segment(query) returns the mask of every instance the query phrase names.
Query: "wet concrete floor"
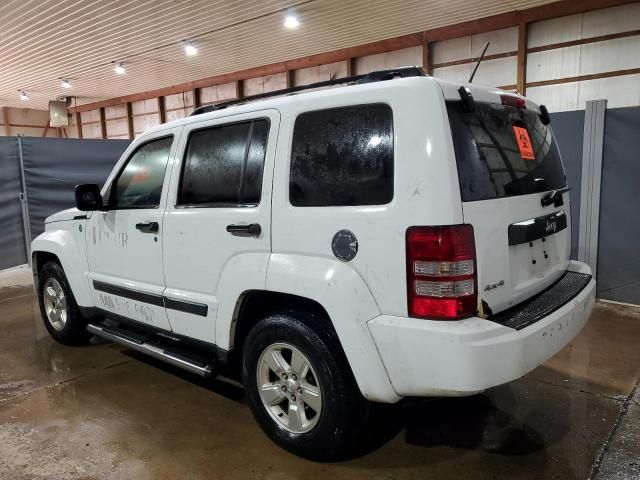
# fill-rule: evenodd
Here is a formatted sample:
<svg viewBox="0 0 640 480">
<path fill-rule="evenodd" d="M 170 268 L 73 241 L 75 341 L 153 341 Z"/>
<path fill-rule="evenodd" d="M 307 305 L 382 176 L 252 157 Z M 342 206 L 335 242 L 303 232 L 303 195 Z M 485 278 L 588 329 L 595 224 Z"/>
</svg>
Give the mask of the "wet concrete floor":
<svg viewBox="0 0 640 480">
<path fill-rule="evenodd" d="M 640 479 L 640 393 L 637 387 L 640 377 L 640 309 L 598 304 L 588 325 L 575 340 L 551 360 L 522 379 L 469 398 L 416 400 L 377 409 L 361 455 L 351 460 L 330 464 L 314 463 L 296 457 L 274 446 L 254 422 L 239 384 L 222 379 L 207 382 L 109 343 L 75 348 L 61 346 L 47 337 L 31 287 L 0 288 L 0 479 L 250 479 L 283 480 L 324 478 L 341 479 L 588 479 Z"/>
</svg>

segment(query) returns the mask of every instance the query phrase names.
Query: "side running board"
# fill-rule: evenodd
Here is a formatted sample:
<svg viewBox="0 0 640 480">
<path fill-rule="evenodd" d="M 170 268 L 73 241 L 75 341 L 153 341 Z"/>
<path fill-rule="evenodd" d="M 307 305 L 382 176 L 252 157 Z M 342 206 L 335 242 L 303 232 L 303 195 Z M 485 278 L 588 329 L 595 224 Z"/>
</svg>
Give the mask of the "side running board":
<svg viewBox="0 0 640 480">
<path fill-rule="evenodd" d="M 214 372 L 214 362 L 207 363 L 195 358 L 190 357 L 189 354 L 173 352 L 161 346 L 151 344 L 146 337 L 115 326 L 108 326 L 101 324 L 95 324 L 91 323 L 87 325 L 87 330 L 94 335 L 119 344 L 188 371 L 204 377 L 210 377 Z"/>
</svg>

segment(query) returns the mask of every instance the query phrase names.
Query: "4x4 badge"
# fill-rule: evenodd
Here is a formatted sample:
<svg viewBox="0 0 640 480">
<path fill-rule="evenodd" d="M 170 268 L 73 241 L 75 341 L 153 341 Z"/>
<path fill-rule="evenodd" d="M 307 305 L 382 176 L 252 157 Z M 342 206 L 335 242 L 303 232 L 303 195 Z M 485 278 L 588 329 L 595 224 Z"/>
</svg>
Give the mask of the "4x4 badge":
<svg viewBox="0 0 640 480">
<path fill-rule="evenodd" d="M 504 280 L 500 280 L 499 282 L 491 284 L 487 284 L 484 288 L 485 293 L 487 291 L 489 291 L 495 289 L 499 287 L 504 286 L 505 283 Z"/>
<path fill-rule="evenodd" d="M 358 249 L 358 244 L 356 236 L 350 230 L 339 230 L 334 236 L 331 244 L 333 253 L 337 258 L 343 261 L 350 261 L 356 256 Z"/>
</svg>

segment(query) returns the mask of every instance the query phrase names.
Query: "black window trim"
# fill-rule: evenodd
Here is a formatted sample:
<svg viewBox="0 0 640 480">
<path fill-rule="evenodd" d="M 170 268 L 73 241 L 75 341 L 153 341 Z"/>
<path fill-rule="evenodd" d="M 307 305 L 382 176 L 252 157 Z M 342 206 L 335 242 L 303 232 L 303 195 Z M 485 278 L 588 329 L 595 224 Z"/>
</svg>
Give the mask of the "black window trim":
<svg viewBox="0 0 640 480">
<path fill-rule="evenodd" d="M 256 121 L 267 120 L 267 130 L 265 150 L 265 158 L 263 159 L 262 180 L 264 182 L 264 165 L 266 162 L 267 153 L 271 131 L 271 118 L 267 116 L 261 116 L 232 121 L 227 123 L 216 123 L 192 129 L 188 133 L 180 164 L 180 171 L 174 207 L 176 209 L 215 208 L 257 208 L 260 204 L 262 200 L 262 195 L 263 185 L 260 186 L 260 195 L 257 203 L 235 203 L 225 202 L 189 203 L 180 203 L 182 191 L 182 186 L 189 144 L 192 134 L 205 130 L 247 123 L 251 123 L 251 126 L 247 144 L 245 147 L 245 160 L 241 177 L 241 181 L 244 182 L 244 171 L 246 167 L 247 156 L 253 130 L 253 125 Z M 241 185 L 241 189 L 244 189 L 244 185 Z"/>
<path fill-rule="evenodd" d="M 293 120 L 293 126 L 291 130 L 291 135 L 289 143 L 291 150 L 289 157 L 289 162 L 287 176 L 287 187 L 288 189 L 287 200 L 290 206 L 294 208 L 308 209 L 313 208 L 351 208 L 374 207 L 378 207 L 392 204 L 395 198 L 396 164 L 396 152 L 394 112 L 393 105 L 387 102 L 381 101 L 376 101 L 372 102 L 351 104 L 340 104 L 330 107 L 321 108 L 310 110 L 306 110 L 298 113 Z M 390 108 L 391 114 L 391 125 L 392 137 L 391 135 L 392 144 L 393 176 L 391 184 L 391 196 L 388 202 L 380 204 L 339 205 L 335 205 L 321 206 L 323 205 L 312 206 L 296 205 L 291 202 L 291 167 L 293 152 L 293 139 L 295 131 L 295 125 L 299 116 L 304 114 L 322 111 L 354 107 L 368 106 L 370 105 L 384 105 Z"/>
<path fill-rule="evenodd" d="M 159 209 L 161 201 L 155 206 L 141 205 L 143 206 L 136 206 L 118 207 L 113 205 L 115 198 L 113 187 L 116 185 L 121 175 L 135 154 L 143 147 L 153 142 L 170 138 L 173 140 L 170 146 L 165 171 L 163 178 L 163 186 L 162 191 L 164 192 L 165 189 L 164 184 L 166 181 L 167 169 L 171 155 L 171 149 L 174 147 L 175 136 L 172 132 L 171 134 L 164 135 L 148 139 L 144 143 L 140 143 L 128 157 L 114 178 L 110 183 L 106 190 L 108 197 L 107 209 L 110 211 L 126 210 Z"/>
</svg>

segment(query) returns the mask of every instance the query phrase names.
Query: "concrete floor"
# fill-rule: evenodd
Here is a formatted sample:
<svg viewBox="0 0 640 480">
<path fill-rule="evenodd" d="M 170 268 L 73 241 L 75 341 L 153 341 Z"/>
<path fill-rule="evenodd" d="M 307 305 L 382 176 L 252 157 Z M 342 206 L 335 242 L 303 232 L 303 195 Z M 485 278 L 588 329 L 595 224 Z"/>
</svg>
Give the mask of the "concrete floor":
<svg viewBox="0 0 640 480">
<path fill-rule="evenodd" d="M 523 479 L 640 479 L 640 393 L 637 387 L 640 376 L 640 310 L 599 304 L 585 330 L 559 354 L 521 380 L 470 398 L 409 401 L 378 410 L 361 457 L 329 465 L 302 460 L 274 446 L 255 424 L 239 386 L 224 379 L 206 382 L 108 343 L 75 349 L 54 343 L 44 330 L 31 287 L 8 286 L 0 281 L 0 479 L 192 479 L 206 478 L 283 480 L 323 478 L 342 479 L 514 478 Z"/>
</svg>

